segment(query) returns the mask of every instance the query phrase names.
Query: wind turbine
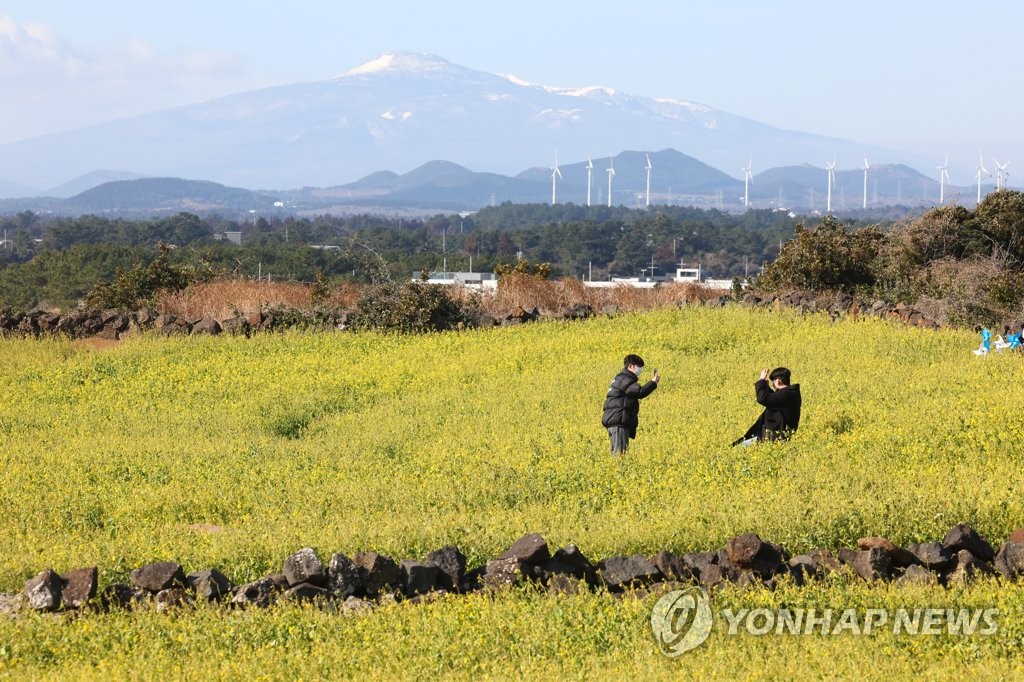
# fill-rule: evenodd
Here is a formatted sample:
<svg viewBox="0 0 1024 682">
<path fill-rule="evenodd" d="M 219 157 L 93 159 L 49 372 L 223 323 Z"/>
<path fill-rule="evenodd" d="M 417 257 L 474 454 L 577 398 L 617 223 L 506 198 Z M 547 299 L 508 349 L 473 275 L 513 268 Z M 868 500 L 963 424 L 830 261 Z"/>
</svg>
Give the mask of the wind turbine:
<svg viewBox="0 0 1024 682">
<path fill-rule="evenodd" d="M 646 172 L 646 207 L 650 207 L 650 186 L 652 166 L 650 161 L 649 154 L 645 154 L 646 158 L 646 164 L 645 168 Z"/>
<path fill-rule="evenodd" d="M 587 207 L 591 206 L 591 193 L 592 175 L 592 171 L 594 167 L 591 159 L 588 155 L 588 160 L 586 168 L 587 170 Z"/>
<path fill-rule="evenodd" d="M 996 166 L 996 186 L 997 190 L 1006 189 L 1006 176 L 1009 174 L 1005 171 L 1009 164 L 1009 162 L 1001 164 L 994 157 L 993 160 Z"/>
<path fill-rule="evenodd" d="M 977 204 L 980 204 L 981 200 L 981 183 L 983 174 L 991 177 L 991 173 L 983 166 L 983 155 L 979 149 L 979 164 L 977 168 L 976 179 L 977 177 Z"/>
<path fill-rule="evenodd" d="M 936 168 L 940 171 L 940 205 L 944 204 L 944 185 L 946 181 L 949 181 L 948 168 L 948 155 L 943 165 Z"/>
<path fill-rule="evenodd" d="M 832 162 L 826 166 L 827 170 L 828 183 L 827 186 L 827 212 L 831 214 L 831 198 L 833 185 L 835 184 L 835 173 L 836 161 L 834 157 Z"/>
<path fill-rule="evenodd" d="M 551 202 L 553 206 L 556 202 L 556 185 L 557 179 L 561 178 L 562 175 L 559 169 L 558 162 L 557 151 L 555 154 L 555 161 L 554 165 L 552 169 L 552 198 Z"/>
<path fill-rule="evenodd" d="M 749 207 L 749 185 L 752 181 L 753 177 L 751 172 L 752 162 L 752 154 L 748 159 L 748 165 L 742 169 L 744 173 L 744 204 L 745 208 Z"/>
<path fill-rule="evenodd" d="M 868 176 L 869 164 L 866 155 L 864 156 L 863 175 L 863 192 L 862 209 L 867 209 L 867 198 Z"/>
<path fill-rule="evenodd" d="M 615 171 L 613 165 L 613 157 L 609 157 L 609 161 L 610 165 L 606 170 L 608 174 L 608 205 L 609 209 L 612 205 L 612 179 L 615 174 Z"/>
</svg>

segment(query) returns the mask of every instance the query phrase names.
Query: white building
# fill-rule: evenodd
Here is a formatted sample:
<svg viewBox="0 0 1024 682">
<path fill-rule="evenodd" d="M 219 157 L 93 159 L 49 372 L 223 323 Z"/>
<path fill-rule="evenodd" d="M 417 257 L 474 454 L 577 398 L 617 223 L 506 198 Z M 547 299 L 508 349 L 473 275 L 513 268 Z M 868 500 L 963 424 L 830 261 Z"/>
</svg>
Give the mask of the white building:
<svg viewBox="0 0 1024 682">
<path fill-rule="evenodd" d="M 442 285 L 457 285 L 480 291 L 493 291 L 497 289 L 498 276 L 493 273 L 465 272 L 435 271 L 428 273 L 428 278 L 424 283 Z M 414 272 L 411 281 L 416 282 L 424 282 L 420 273 Z"/>
</svg>

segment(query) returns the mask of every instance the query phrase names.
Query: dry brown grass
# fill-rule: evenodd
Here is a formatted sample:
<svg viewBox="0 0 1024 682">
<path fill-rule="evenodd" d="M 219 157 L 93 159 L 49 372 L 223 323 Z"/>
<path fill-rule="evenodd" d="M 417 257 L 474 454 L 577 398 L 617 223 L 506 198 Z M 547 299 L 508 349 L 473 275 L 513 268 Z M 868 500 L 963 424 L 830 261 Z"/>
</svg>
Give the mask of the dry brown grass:
<svg viewBox="0 0 1024 682">
<path fill-rule="evenodd" d="M 501 280 L 496 294 L 477 294 L 460 287 L 454 287 L 448 291 L 452 297 L 464 305 L 471 298 L 477 301 L 482 311 L 496 317 L 503 317 L 518 306 L 528 310 L 534 308 L 551 315 L 578 303 L 589 305 L 596 311 L 612 304 L 625 312 L 643 311 L 688 302 L 704 301 L 723 293 L 693 284 L 671 284 L 650 289 L 621 286 L 610 288 L 592 288 L 575 279 L 541 280 L 525 275 L 512 275 Z M 210 317 L 221 320 L 237 315 L 246 315 L 270 307 L 308 308 L 311 304 L 311 288 L 307 284 L 258 281 L 243 279 L 222 279 L 193 286 L 177 293 L 164 295 L 157 304 L 158 312 L 193 318 Z M 327 305 L 337 309 L 353 309 L 363 290 L 363 286 L 353 283 L 344 283 L 333 286 Z"/>
<path fill-rule="evenodd" d="M 671 284 L 648 289 L 643 289 L 624 285 L 611 288 L 588 288 L 579 280 L 568 278 L 556 281 L 541 280 L 525 275 L 511 275 L 502 279 L 494 296 L 480 296 L 480 305 L 484 312 L 496 317 L 503 316 L 518 306 L 528 310 L 534 308 L 547 313 L 556 313 L 567 307 L 579 303 L 590 305 L 595 311 L 609 305 L 615 305 L 622 311 L 644 311 L 686 302 L 705 301 L 722 293 L 693 284 Z"/>
<path fill-rule="evenodd" d="M 310 287 L 304 284 L 257 281 L 242 279 L 223 279 L 191 286 L 180 292 L 164 295 L 158 303 L 158 312 L 191 318 L 211 317 L 220 320 L 229 318 L 236 314 L 244 315 L 257 312 L 262 308 L 273 306 L 282 306 L 300 308 L 310 306 Z"/>
</svg>

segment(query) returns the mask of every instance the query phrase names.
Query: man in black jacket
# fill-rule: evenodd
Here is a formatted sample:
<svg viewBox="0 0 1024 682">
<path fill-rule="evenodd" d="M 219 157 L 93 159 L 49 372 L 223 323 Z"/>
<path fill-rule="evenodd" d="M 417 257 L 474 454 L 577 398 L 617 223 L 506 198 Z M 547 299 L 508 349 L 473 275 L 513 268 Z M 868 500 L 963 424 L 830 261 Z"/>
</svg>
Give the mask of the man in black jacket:
<svg viewBox="0 0 1024 682">
<path fill-rule="evenodd" d="M 652 393 L 657 387 L 660 380 L 659 373 L 655 370 L 652 379 L 642 386 L 638 382 L 644 366 L 644 361 L 637 355 L 631 354 L 624 357 L 624 369 L 615 376 L 608 390 L 603 408 L 602 425 L 607 428 L 611 443 L 611 451 L 613 455 L 626 452 L 629 440 L 635 438 L 638 425 L 639 401 Z"/>
<path fill-rule="evenodd" d="M 784 367 L 779 367 L 769 373 L 769 369 L 762 370 L 760 378 L 755 384 L 756 401 L 765 408 L 757 420 L 743 436 L 732 443 L 732 445 L 749 445 L 758 441 L 771 440 L 786 440 L 797 430 L 800 419 L 802 401 L 798 383 L 791 386 L 791 371 Z"/>
</svg>

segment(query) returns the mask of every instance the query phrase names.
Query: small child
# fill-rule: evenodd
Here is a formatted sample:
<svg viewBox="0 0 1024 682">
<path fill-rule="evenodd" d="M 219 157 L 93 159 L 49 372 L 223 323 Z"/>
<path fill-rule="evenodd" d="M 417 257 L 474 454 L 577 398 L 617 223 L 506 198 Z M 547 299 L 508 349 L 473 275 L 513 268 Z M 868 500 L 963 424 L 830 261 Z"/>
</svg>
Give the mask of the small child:
<svg viewBox="0 0 1024 682">
<path fill-rule="evenodd" d="M 1011 350 L 1020 349 L 1022 346 L 1022 334 L 1024 334 L 1024 329 L 1019 329 L 1013 333 L 1009 333 L 1011 328 L 1007 325 L 1007 334 L 1006 339 L 1008 343 L 1008 349 Z"/>
</svg>

